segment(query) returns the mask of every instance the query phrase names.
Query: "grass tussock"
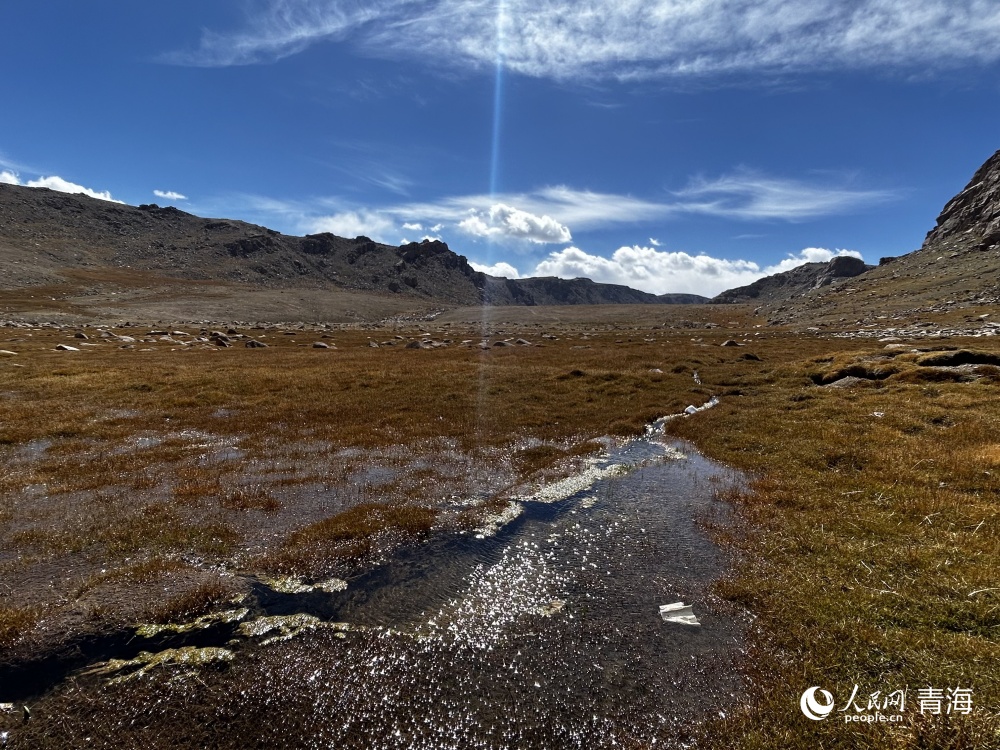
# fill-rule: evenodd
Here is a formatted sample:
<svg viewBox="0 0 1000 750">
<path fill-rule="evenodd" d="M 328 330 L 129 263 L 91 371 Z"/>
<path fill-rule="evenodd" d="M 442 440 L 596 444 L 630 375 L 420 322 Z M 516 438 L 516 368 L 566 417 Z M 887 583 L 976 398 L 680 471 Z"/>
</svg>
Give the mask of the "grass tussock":
<svg viewBox="0 0 1000 750">
<path fill-rule="evenodd" d="M 151 609 L 147 617 L 148 622 L 161 624 L 186 622 L 206 613 L 214 605 L 226 600 L 233 595 L 231 589 L 218 580 L 203 581 L 194 587 L 172 597 L 165 602 Z"/>
<path fill-rule="evenodd" d="M 370 554 L 380 542 L 405 540 L 417 538 L 429 532 L 437 515 L 435 510 L 423 507 L 388 505 L 366 502 L 334 516 L 309 525 L 293 533 L 286 541 L 283 547 L 262 562 L 265 567 L 281 573 L 317 577 L 328 573 L 335 564 L 344 560 L 362 558 Z"/>
<path fill-rule="evenodd" d="M 14 645 L 42 619 L 42 608 L 36 606 L 14 607 L 0 604 L 0 648 L 8 648 Z"/>
<path fill-rule="evenodd" d="M 241 511 L 252 510 L 261 511 L 267 513 L 275 513 L 282 509 L 282 503 L 259 484 L 240 486 L 227 490 L 219 496 L 219 503 L 222 508 Z"/>
</svg>

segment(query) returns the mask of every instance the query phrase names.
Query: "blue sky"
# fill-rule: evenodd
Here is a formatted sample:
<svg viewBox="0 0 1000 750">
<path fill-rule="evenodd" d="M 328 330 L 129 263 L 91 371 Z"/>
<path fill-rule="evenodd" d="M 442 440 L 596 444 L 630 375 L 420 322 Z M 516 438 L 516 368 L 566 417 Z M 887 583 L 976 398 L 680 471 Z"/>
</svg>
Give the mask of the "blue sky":
<svg viewBox="0 0 1000 750">
<path fill-rule="evenodd" d="M 801 262 L 850 251 L 872 262 L 918 248 L 942 206 L 1000 145 L 1000 4 L 992 0 L 419 0 L 212 0 L 137 3 L 120 0 L 46 0 L 0 3 L 0 181 L 82 191 L 133 204 L 170 204 L 199 215 L 240 218 L 294 234 L 328 231 L 392 243 L 438 236 L 479 267 L 503 274 L 584 276 L 652 291 L 711 294 Z"/>
</svg>

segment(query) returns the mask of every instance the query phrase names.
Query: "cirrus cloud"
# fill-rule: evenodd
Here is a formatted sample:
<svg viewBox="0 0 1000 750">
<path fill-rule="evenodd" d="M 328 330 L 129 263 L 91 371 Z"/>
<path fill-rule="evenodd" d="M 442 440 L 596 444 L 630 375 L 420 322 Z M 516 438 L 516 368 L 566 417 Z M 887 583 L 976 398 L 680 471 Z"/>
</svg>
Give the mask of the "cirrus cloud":
<svg viewBox="0 0 1000 750">
<path fill-rule="evenodd" d="M 411 57 L 462 69 L 492 68 L 499 60 L 510 69 L 529 76 L 559 79 L 652 77 L 688 79 L 716 75 L 786 74 L 810 70 L 921 69 L 929 66 L 990 64 L 1000 59 L 1000 7 L 988 0 L 670 0 L 509 0 L 501 4 L 476 0 L 375 0 L 331 3 L 320 0 L 270 0 L 236 32 L 204 31 L 198 49 L 168 54 L 163 61 L 179 64 L 207 66 L 242 65 L 269 62 L 296 54 L 321 41 L 348 41 L 371 56 Z"/>
</svg>

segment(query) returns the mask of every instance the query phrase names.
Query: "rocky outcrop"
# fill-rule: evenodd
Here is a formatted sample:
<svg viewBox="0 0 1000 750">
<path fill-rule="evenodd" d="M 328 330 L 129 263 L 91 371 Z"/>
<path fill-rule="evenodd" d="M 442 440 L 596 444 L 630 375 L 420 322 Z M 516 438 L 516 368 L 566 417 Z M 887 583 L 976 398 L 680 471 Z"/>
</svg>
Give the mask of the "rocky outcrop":
<svg viewBox="0 0 1000 750">
<path fill-rule="evenodd" d="M 726 304 L 757 301 L 770 303 L 788 300 L 816 290 L 865 273 L 876 266 L 866 265 L 861 259 L 850 256 L 838 256 L 825 263 L 808 263 L 790 270 L 760 279 L 749 285 L 725 291 L 713 298 L 710 302 Z"/>
<path fill-rule="evenodd" d="M 1000 151 L 996 151 L 977 171 L 967 186 L 946 204 L 937 219 L 936 226 L 926 236 L 924 248 L 947 246 L 951 249 L 972 247 L 981 250 L 990 250 L 1000 246 Z"/>
</svg>

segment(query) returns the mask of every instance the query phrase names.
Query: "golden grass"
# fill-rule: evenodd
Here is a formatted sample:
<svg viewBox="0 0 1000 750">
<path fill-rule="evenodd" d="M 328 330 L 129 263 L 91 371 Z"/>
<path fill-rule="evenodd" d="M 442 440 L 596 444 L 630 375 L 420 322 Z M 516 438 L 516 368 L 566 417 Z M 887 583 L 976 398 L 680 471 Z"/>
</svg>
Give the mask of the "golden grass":
<svg viewBox="0 0 1000 750">
<path fill-rule="evenodd" d="M 748 704 L 742 712 L 709 727 L 710 744 L 745 748 L 798 747 L 850 748 L 919 747 L 979 748 L 1000 746 L 996 709 L 1000 696 L 1000 527 L 997 510 L 1000 474 L 984 457 L 995 454 L 1000 418 L 998 385 L 988 378 L 968 383 L 927 381 L 916 364 L 883 360 L 871 350 L 787 364 L 774 373 L 747 384 L 747 398 L 728 400 L 698 418 L 670 423 L 673 433 L 692 440 L 710 455 L 749 472 L 753 481 L 737 502 L 746 524 L 744 535 L 730 536 L 740 553 L 741 566 L 717 587 L 720 594 L 752 610 L 759 628 L 748 664 Z M 855 683 L 868 692 L 910 688 L 905 727 L 866 726 L 808 722 L 798 712 L 798 699 L 804 689 L 818 684 L 846 701 Z M 974 689 L 976 710 L 972 716 L 921 716 L 915 707 L 916 690 L 928 686 Z M 848 373 L 883 381 L 848 390 L 817 388 L 812 381 L 831 382 Z"/>
<path fill-rule="evenodd" d="M 14 607 L 0 605 L 0 648 L 8 648 L 15 644 L 41 620 L 42 614 L 42 608 L 36 606 Z"/>
<path fill-rule="evenodd" d="M 149 622 L 161 624 L 172 623 L 182 623 L 204 614 L 214 605 L 227 599 L 232 595 L 232 591 L 218 580 L 213 580 L 200 583 L 194 587 L 172 597 L 165 602 L 152 608 L 146 618 Z"/>
<path fill-rule="evenodd" d="M 291 535 L 282 548 L 274 552 L 260 562 L 266 569 L 281 573 L 317 578 L 330 572 L 333 564 L 340 560 L 361 558 L 372 552 L 380 537 L 390 536 L 412 538 L 422 536 L 430 530 L 437 515 L 434 509 L 423 507 L 386 505 L 375 503 L 361 503 L 339 514 L 304 527 Z"/>
<path fill-rule="evenodd" d="M 66 334 L 37 331 L 18 357 L 24 368 L 0 368 L 0 390 L 7 395 L 0 441 L 12 471 L 0 479 L 4 543 L 35 555 L 80 551 L 107 561 L 110 575 L 127 575 L 137 556 L 193 553 L 227 561 L 242 547 L 246 525 L 296 517 L 288 493 L 314 482 L 342 488 L 357 467 L 335 458 L 339 450 L 387 451 L 400 446 L 433 454 L 444 442 L 476 459 L 504 454 L 521 477 L 596 448 L 598 435 L 638 433 L 651 420 L 720 395 L 721 405 L 668 427 L 715 458 L 748 472 L 750 485 L 734 495 L 744 525 L 716 533 L 738 551 L 738 565 L 717 591 L 754 613 L 744 703 L 706 727 L 706 747 L 764 748 L 1000 747 L 996 718 L 1000 689 L 1000 622 L 998 497 L 1000 492 L 1000 379 L 993 345 L 969 344 L 967 354 L 893 352 L 872 344 L 768 332 L 739 349 L 717 346 L 736 330 L 573 330 L 563 327 L 542 347 L 407 349 L 367 347 L 368 336 L 387 339 L 398 332 L 338 331 L 336 352 L 297 347 L 295 337 L 269 336 L 270 349 L 139 351 L 106 347 L 70 354 L 49 351 Z M 420 537 L 434 524 L 433 474 L 418 469 L 374 490 L 357 490 L 354 507 L 339 506 L 321 521 L 300 521 L 249 564 L 260 570 L 319 577 L 343 560 L 365 556 L 381 538 Z M 970 717 L 922 717 L 912 711 L 904 728 L 812 724 L 797 709 L 802 689 L 818 684 L 844 697 L 855 683 L 866 689 L 971 687 L 977 711 Z M 48 487 L 49 511 L 9 500 L 39 484 Z M 59 504 L 76 509 L 82 497 L 104 497 L 71 522 L 58 513 Z M 864 379 L 859 387 L 840 389 L 818 387 L 849 375 Z M 941 356 L 964 359 L 976 372 L 942 367 Z M 244 458 L 231 462 L 215 455 L 224 446 L 238 446 Z M 451 329 L 448 338 L 478 338 L 478 333 Z M 31 627 L 30 616 L 11 632 Z"/>
</svg>

